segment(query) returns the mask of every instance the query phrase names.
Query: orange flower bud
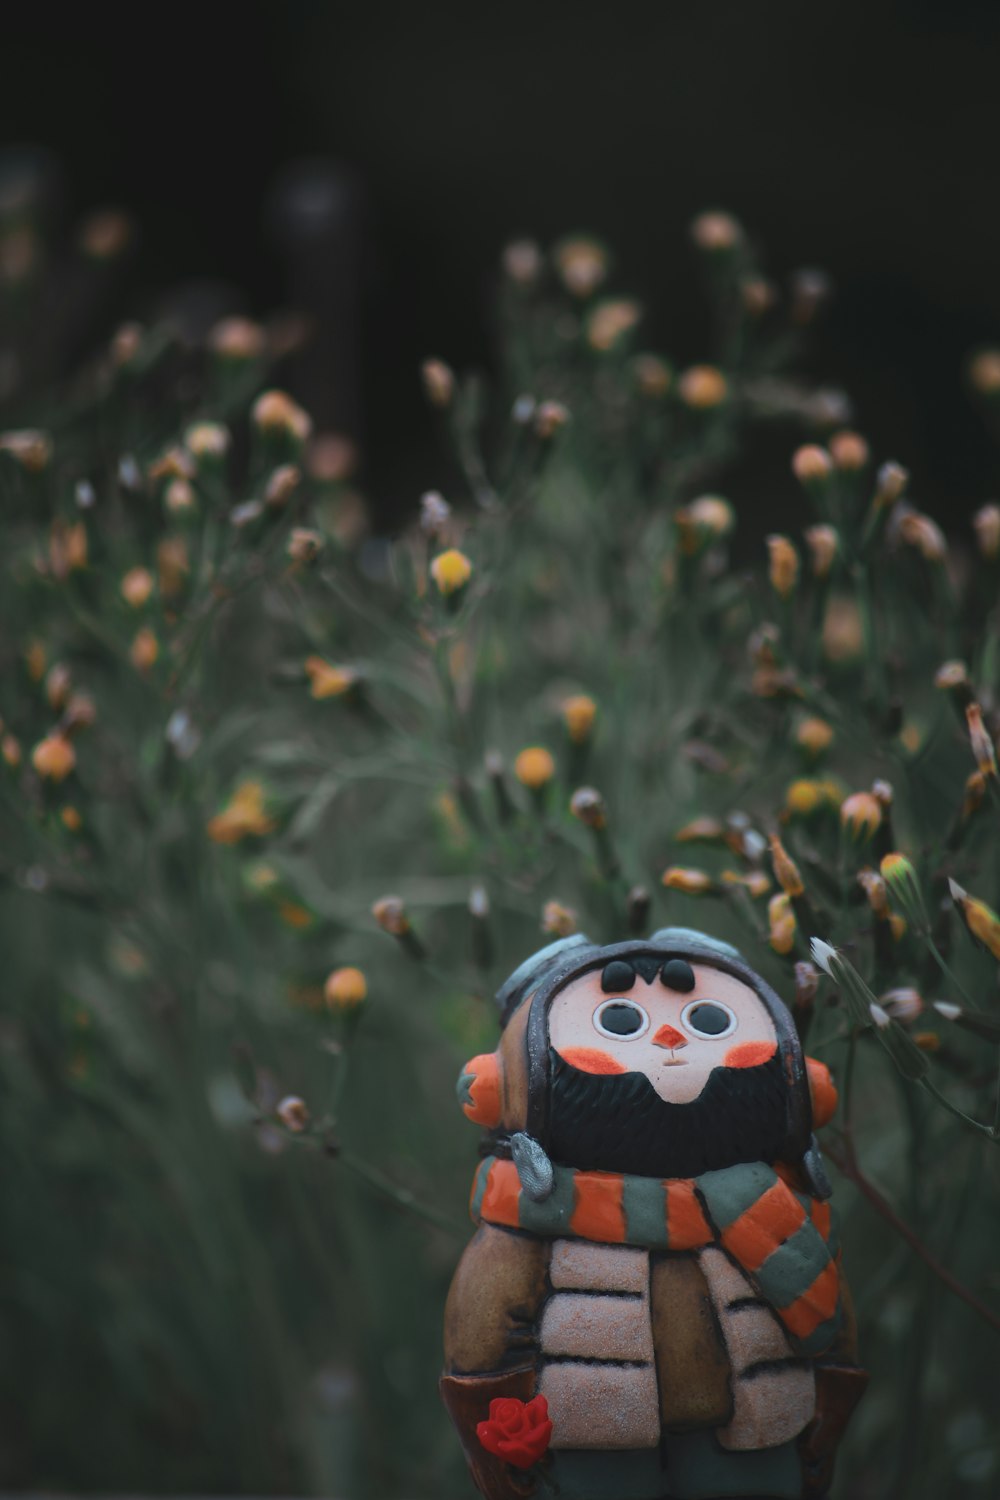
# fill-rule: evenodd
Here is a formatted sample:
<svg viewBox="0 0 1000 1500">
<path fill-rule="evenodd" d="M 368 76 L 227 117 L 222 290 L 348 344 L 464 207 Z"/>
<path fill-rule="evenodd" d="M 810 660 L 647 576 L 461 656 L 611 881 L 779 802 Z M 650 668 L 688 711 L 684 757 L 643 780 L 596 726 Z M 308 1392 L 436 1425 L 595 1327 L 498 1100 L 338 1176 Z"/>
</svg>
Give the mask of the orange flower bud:
<svg viewBox="0 0 1000 1500">
<path fill-rule="evenodd" d="M 859 792 L 851 795 L 842 803 L 840 811 L 841 823 L 855 840 L 866 840 L 872 836 L 881 825 L 883 813 L 880 801 L 871 792 Z"/>
<path fill-rule="evenodd" d="M 775 833 L 769 840 L 773 870 L 776 878 L 784 893 L 792 899 L 804 895 L 804 886 L 799 869 L 785 849 L 779 837 Z"/>
<path fill-rule="evenodd" d="M 515 775 L 523 785 L 532 790 L 539 790 L 550 782 L 555 774 L 556 768 L 554 759 L 550 752 L 543 747 L 530 747 L 521 751 L 516 758 L 514 764 Z"/>
<path fill-rule="evenodd" d="M 769 554 L 769 576 L 772 587 L 781 599 L 786 600 L 790 597 L 796 587 L 799 571 L 799 559 L 795 547 L 787 537 L 777 534 L 771 534 L 767 539 Z"/>
<path fill-rule="evenodd" d="M 71 742 L 59 733 L 53 733 L 36 744 L 32 752 L 32 763 L 35 770 L 42 779 L 60 783 L 72 772 L 76 764 L 76 753 Z"/>
<path fill-rule="evenodd" d="M 683 372 L 678 383 L 679 394 L 685 405 L 696 410 L 707 410 L 720 406 L 728 397 L 728 382 L 722 372 L 714 366 L 704 365 L 696 365 Z"/>
<path fill-rule="evenodd" d="M 689 894 L 709 894 L 717 888 L 715 882 L 710 875 L 700 869 L 671 866 L 662 875 L 661 882 L 666 888 L 680 891 Z"/>
<path fill-rule="evenodd" d="M 794 948 L 797 925 L 790 898 L 786 893 L 782 892 L 771 897 L 768 907 L 769 931 L 770 946 L 779 954 L 786 955 Z"/>
<path fill-rule="evenodd" d="M 366 976 L 361 969 L 354 967 L 342 967 L 331 972 L 324 983 L 324 996 L 327 1006 L 332 1010 L 350 1010 L 358 1006 L 366 999 L 368 991 Z"/>
</svg>

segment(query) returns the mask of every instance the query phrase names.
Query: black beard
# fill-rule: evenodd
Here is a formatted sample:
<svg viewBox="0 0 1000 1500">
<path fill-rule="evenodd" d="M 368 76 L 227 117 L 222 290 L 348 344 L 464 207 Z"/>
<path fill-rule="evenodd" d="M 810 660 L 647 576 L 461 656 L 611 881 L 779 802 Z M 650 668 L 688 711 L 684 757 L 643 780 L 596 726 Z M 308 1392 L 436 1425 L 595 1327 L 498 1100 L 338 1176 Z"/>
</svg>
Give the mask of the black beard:
<svg viewBox="0 0 1000 1500">
<path fill-rule="evenodd" d="M 597 1170 L 661 1178 L 691 1177 L 740 1163 L 758 1161 L 770 1164 L 780 1160 L 787 1136 L 786 1087 L 780 1054 L 753 1068 L 713 1068 L 699 1097 L 687 1103 L 662 1101 L 645 1074 L 599 1075 L 578 1070 L 551 1048 L 551 1110 L 549 1130 L 549 1154 L 556 1163 L 585 1170 Z"/>
</svg>

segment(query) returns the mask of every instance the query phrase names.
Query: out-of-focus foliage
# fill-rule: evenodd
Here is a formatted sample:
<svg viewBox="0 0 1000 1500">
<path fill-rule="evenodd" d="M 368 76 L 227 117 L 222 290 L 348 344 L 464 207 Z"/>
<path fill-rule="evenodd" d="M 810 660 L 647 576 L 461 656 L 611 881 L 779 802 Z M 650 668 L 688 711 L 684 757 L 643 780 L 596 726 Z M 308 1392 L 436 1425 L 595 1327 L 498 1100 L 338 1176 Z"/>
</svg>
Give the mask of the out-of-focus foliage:
<svg viewBox="0 0 1000 1500">
<path fill-rule="evenodd" d="M 809 1046 L 841 1079 L 842 1109 L 826 1133 L 872 1386 L 842 1453 L 839 1495 L 988 1496 L 1000 1481 L 993 1385 L 1000 1330 L 995 1254 L 998 918 L 996 731 L 1000 511 L 988 506 L 954 545 L 910 501 L 900 467 L 874 468 L 838 397 L 792 383 L 784 370 L 823 290 L 814 275 L 781 294 L 762 278 L 743 230 L 720 213 L 694 225 L 718 329 L 710 363 L 679 371 L 641 346 L 639 306 L 607 291 L 609 253 L 587 237 L 505 252 L 499 374 L 492 388 L 430 360 L 422 373 L 432 412 L 456 457 L 455 493 L 424 495 L 404 536 L 373 536 L 344 439 L 312 431 L 309 416 L 274 383 L 297 327 L 231 320 L 193 341 L 169 325 L 127 325 L 71 380 L 46 376 L 54 288 L 106 278 L 129 238 L 125 220 L 92 221 L 73 260 L 48 250 L 30 195 L 6 195 L 0 238 L 3 297 L 0 603 L 0 908 L 5 966 L 0 1059 L 5 1181 L 0 1211 L 4 1487 L 459 1496 L 469 1488 L 435 1391 L 442 1301 L 461 1243 L 475 1141 L 453 1101 L 458 1064 L 495 1041 L 492 990 L 537 945 L 578 927 L 606 941 L 677 921 L 734 939 L 791 1002 Z M 737 482 L 724 499 L 712 482 L 756 420 L 784 422 L 803 494 L 801 536 L 763 537 Z M 809 938 L 836 944 L 828 978 L 810 965 Z M 728 556 L 738 528 L 747 571 Z M 988 359 L 973 382 L 990 396 Z"/>
</svg>

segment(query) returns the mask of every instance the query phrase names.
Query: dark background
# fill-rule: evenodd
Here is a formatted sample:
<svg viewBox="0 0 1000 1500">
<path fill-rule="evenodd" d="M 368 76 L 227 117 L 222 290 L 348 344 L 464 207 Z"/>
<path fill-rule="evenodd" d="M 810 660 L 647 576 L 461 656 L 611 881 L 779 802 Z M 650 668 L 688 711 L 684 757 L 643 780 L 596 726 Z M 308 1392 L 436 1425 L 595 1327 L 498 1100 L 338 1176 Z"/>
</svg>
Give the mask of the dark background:
<svg viewBox="0 0 1000 1500">
<path fill-rule="evenodd" d="M 592 228 L 615 247 L 617 288 L 637 293 L 651 311 L 646 340 L 681 362 L 704 354 L 703 314 L 685 226 L 706 205 L 731 208 L 763 245 L 776 278 L 801 264 L 826 266 L 839 291 L 810 357 L 814 370 L 847 387 L 878 457 L 896 456 L 914 471 L 916 498 L 942 516 L 982 503 L 997 487 L 994 452 L 963 388 L 962 363 L 970 349 L 1000 335 L 997 76 L 1000 69 L 1000 7 L 988 0 L 899 0 L 893 4 L 712 3 L 608 4 L 286 4 L 136 7 L 102 19 L 100 9 L 39 6 L 5 16 L 0 141 L 43 143 L 62 160 L 66 219 L 96 203 L 123 203 L 137 214 L 143 236 L 132 295 L 139 310 L 155 289 L 203 276 L 225 282 L 252 312 L 263 312 L 333 269 L 327 311 L 340 330 L 326 352 L 356 393 L 331 397 L 321 418 L 354 425 L 366 453 L 365 481 L 378 505 L 395 511 L 436 478 L 433 442 L 414 372 L 429 352 L 461 365 L 490 359 L 489 293 L 501 244 L 516 233 L 549 241 L 569 229 Z M 305 157 L 343 164 L 330 192 L 300 196 L 298 232 L 272 206 L 281 168 Z M 341 264 L 321 226 L 345 219 L 359 265 Z"/>
</svg>

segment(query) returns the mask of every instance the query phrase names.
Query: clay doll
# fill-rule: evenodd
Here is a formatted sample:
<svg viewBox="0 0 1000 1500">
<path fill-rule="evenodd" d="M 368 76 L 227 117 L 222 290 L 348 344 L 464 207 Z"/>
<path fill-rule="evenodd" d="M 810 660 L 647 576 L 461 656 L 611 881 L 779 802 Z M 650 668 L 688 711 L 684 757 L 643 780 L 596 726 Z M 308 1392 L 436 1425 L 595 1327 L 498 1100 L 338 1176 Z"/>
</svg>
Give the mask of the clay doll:
<svg viewBox="0 0 1000 1500">
<path fill-rule="evenodd" d="M 459 1433 L 473 1479 L 487 1500 L 556 1492 L 564 1500 L 707 1500 L 750 1496 L 789 1500 L 827 1495 L 837 1443 L 868 1378 L 857 1364 L 854 1323 L 827 1199 L 830 1191 L 812 1132 L 833 1113 L 837 1095 L 825 1066 L 804 1058 L 790 1013 L 733 947 L 677 927 L 601 949 L 580 935 L 546 947 L 515 972 L 498 994 L 503 1032 L 496 1052 L 468 1062 L 458 1085 L 464 1113 L 487 1132 L 470 1202 L 477 1229 L 456 1270 L 446 1309 L 443 1398 Z"/>
</svg>

